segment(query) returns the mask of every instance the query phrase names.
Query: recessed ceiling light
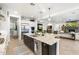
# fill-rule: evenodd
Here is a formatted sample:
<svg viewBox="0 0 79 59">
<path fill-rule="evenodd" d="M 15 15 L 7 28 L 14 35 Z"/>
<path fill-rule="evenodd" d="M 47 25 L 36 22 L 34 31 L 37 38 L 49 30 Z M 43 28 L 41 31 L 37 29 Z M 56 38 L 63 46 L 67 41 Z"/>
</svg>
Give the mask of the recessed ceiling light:
<svg viewBox="0 0 79 59">
<path fill-rule="evenodd" d="M 30 5 L 35 6 L 35 3 L 30 3 Z"/>
</svg>

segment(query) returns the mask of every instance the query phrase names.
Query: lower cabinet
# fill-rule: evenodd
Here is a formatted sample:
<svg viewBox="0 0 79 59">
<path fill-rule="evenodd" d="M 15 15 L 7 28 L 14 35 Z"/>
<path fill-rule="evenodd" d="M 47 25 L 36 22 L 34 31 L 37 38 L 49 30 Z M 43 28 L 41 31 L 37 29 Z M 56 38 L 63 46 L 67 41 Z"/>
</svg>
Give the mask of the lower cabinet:
<svg viewBox="0 0 79 59">
<path fill-rule="evenodd" d="M 34 39 L 28 36 L 24 36 L 24 44 L 36 54 L 34 55 L 56 55 L 57 43 L 53 44 L 54 45 L 49 45 L 47 44 Z"/>
<path fill-rule="evenodd" d="M 56 55 L 56 43 L 52 45 L 49 45 L 45 43 L 42 43 L 42 55 Z"/>
<path fill-rule="evenodd" d="M 49 55 L 49 45 L 48 45 L 44 43 L 42 43 L 42 55 Z"/>
<path fill-rule="evenodd" d="M 30 37 L 26 36 L 24 36 L 24 44 L 30 49 L 34 52 L 34 39 Z"/>
<path fill-rule="evenodd" d="M 57 43 L 53 44 L 54 45 L 49 45 L 45 43 L 35 40 L 35 44 L 34 42 L 35 46 L 36 47 L 34 47 L 36 55 L 56 55 L 57 49 L 56 51 L 57 47 Z"/>
</svg>

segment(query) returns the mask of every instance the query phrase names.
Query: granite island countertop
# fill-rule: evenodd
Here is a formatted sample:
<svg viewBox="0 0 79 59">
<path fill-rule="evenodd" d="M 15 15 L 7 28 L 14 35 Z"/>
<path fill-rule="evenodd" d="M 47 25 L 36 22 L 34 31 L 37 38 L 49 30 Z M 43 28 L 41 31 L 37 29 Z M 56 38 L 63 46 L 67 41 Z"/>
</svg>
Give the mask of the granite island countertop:
<svg viewBox="0 0 79 59">
<path fill-rule="evenodd" d="M 28 35 L 25 33 L 22 35 L 26 35 L 39 41 L 45 43 L 49 45 L 53 45 L 54 43 L 59 42 L 60 39 L 55 37 L 58 35 L 56 34 L 51 34 L 47 33 L 43 35 L 45 36 L 42 36 L 38 35 L 40 36 L 37 35 L 36 37 L 32 35 Z"/>
</svg>

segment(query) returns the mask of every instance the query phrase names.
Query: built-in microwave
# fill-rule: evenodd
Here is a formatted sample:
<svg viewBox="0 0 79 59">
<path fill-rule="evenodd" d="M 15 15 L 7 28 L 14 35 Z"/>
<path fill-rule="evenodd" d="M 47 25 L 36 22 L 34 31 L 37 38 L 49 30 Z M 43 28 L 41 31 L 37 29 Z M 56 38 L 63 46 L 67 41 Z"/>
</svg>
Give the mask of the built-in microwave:
<svg viewBox="0 0 79 59">
<path fill-rule="evenodd" d="M 31 33 L 34 33 L 35 31 L 35 27 L 31 27 Z"/>
</svg>

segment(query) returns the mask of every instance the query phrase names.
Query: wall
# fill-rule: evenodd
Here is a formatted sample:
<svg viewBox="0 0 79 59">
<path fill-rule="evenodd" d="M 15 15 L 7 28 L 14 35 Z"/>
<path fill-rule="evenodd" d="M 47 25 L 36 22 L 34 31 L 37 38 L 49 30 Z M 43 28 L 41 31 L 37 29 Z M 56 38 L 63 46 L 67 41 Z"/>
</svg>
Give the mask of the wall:
<svg viewBox="0 0 79 59">
<path fill-rule="evenodd" d="M 27 26 L 25 27 L 29 29 L 29 34 L 31 34 L 31 27 L 35 27 L 35 31 L 37 31 L 37 21 L 35 19 L 35 22 L 28 21 L 31 19 L 25 19 L 20 21 L 22 22 L 20 23 L 27 23 L 29 25 L 25 25 Z"/>
</svg>

